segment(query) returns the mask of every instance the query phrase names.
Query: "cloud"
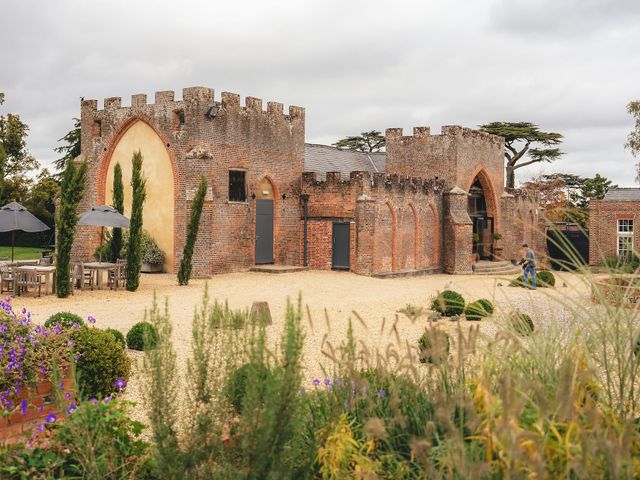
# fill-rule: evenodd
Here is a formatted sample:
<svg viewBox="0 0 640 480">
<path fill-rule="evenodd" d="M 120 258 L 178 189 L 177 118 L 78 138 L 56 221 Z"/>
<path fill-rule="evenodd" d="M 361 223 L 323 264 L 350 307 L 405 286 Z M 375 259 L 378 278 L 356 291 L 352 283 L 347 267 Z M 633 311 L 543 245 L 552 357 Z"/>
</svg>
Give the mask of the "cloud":
<svg viewBox="0 0 640 480">
<path fill-rule="evenodd" d="M 551 167 L 582 174 L 609 172 L 615 182 L 629 186 L 633 181 L 633 157 L 621 147 L 632 124 L 624 106 L 639 95 L 640 73 L 640 29 L 636 28 L 640 6 L 631 1 L 561 1 L 482 0 L 462 2 L 402 0 L 352 1 L 239 0 L 232 2 L 182 1 L 96 1 L 91 4 L 78 0 L 50 2 L 9 0 L 3 6 L 4 21 L 0 36 L 3 47 L 0 88 L 8 97 L 0 112 L 17 112 L 30 125 L 29 148 L 44 164 L 58 157 L 52 150 L 79 114 L 79 99 L 121 96 L 127 105 L 131 94 L 146 93 L 151 99 L 155 90 L 175 90 L 178 98 L 183 87 L 201 85 L 215 88 L 217 99 L 224 90 L 307 107 L 307 141 L 329 143 L 364 130 L 429 125 L 436 132 L 442 124 L 460 124 L 472 127 L 493 120 L 526 120 L 565 135 L 565 157 Z M 523 169 L 522 175 L 536 174 L 535 169 Z"/>
</svg>

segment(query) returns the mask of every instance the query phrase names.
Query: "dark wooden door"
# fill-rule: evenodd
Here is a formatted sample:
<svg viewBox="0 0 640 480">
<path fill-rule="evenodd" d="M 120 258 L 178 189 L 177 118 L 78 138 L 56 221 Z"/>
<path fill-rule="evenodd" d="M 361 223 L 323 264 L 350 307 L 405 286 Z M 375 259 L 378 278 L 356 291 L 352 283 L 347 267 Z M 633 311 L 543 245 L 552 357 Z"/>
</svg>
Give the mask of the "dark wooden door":
<svg viewBox="0 0 640 480">
<path fill-rule="evenodd" d="M 332 267 L 335 269 L 342 269 L 349 270 L 350 266 L 350 223 L 346 222 L 333 222 L 333 230 Z"/>
<path fill-rule="evenodd" d="M 274 224 L 273 220 L 274 214 L 274 200 L 256 200 L 256 264 L 266 264 L 275 262 L 273 253 L 274 241 L 273 235 L 274 231 Z"/>
</svg>

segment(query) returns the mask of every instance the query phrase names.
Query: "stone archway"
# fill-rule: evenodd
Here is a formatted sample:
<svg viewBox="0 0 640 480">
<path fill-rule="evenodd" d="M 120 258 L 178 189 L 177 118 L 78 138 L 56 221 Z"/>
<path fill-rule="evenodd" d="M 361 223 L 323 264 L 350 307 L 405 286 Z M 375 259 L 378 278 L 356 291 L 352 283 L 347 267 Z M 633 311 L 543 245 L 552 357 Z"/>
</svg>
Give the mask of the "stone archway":
<svg viewBox="0 0 640 480">
<path fill-rule="evenodd" d="M 131 160 L 134 153 L 140 150 L 143 157 L 143 175 L 146 180 L 146 196 L 143 212 L 143 228 L 148 231 L 165 254 L 164 270 L 168 272 L 174 272 L 175 238 L 175 195 L 173 163 L 163 141 L 155 130 L 145 121 L 137 120 L 126 125 L 116 139 L 109 156 L 105 158 L 106 170 L 105 181 L 102 192 L 105 204 L 113 204 L 113 174 L 116 163 L 120 163 L 122 170 L 124 189 L 125 216 L 130 216 L 131 212 L 132 191 L 131 186 L 132 164 Z"/>
<path fill-rule="evenodd" d="M 473 253 L 478 255 L 479 259 L 493 259 L 493 254 L 494 234 L 496 230 L 496 225 L 498 221 L 497 202 L 495 198 L 495 194 L 490 181 L 483 169 L 473 179 L 468 190 L 469 191 L 468 212 L 473 224 L 472 229 L 472 237 Z"/>
</svg>

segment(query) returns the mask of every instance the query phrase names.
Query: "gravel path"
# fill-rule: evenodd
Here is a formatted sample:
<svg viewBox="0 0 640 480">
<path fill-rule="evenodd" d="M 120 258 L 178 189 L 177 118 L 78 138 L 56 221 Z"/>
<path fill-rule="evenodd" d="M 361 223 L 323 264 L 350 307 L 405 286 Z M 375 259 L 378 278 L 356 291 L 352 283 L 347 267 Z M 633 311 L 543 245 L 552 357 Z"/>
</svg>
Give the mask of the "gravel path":
<svg viewBox="0 0 640 480">
<path fill-rule="evenodd" d="M 354 335 L 369 347 L 385 348 L 395 337 L 391 329 L 395 322 L 400 341 L 414 345 L 424 330 L 426 317 L 413 321 L 397 311 L 409 304 L 428 308 L 431 298 L 439 291 L 450 288 L 459 291 L 468 302 L 484 297 L 492 300 L 499 306 L 494 317 L 478 322 L 460 321 L 463 330 L 477 324 L 483 334 L 493 335 L 504 312 L 517 308 L 532 315 L 538 329 L 553 323 L 561 323 L 570 317 L 569 310 L 561 304 L 568 301 L 588 302 L 588 289 L 577 274 L 557 274 L 556 288 L 533 291 L 508 286 L 508 280 L 489 276 L 463 275 L 459 276 L 437 275 L 410 278 L 378 279 L 343 272 L 308 271 L 299 273 L 271 274 L 249 272 L 215 276 L 207 281 L 210 298 L 229 302 L 230 308 L 249 308 L 253 301 L 269 301 L 274 324 L 268 328 L 270 341 L 280 338 L 287 298 L 296 301 L 298 294 L 302 294 L 303 304 L 309 307 L 313 328 L 306 319 L 305 360 L 306 374 L 309 379 L 322 376 L 321 363 L 329 364 L 321 349 L 323 337 L 335 347 L 345 338 L 349 317 L 353 320 Z M 160 304 L 168 297 L 173 330 L 173 339 L 182 371 L 190 354 L 191 324 L 194 308 L 201 303 L 205 280 L 195 280 L 187 287 L 179 287 L 173 274 L 142 275 L 140 288 L 137 292 L 117 291 L 82 291 L 65 300 L 52 296 L 38 298 L 22 297 L 14 300 L 14 305 L 31 310 L 33 320 L 42 324 L 51 314 L 61 311 L 69 311 L 85 317 L 92 314 L 97 320 L 96 326 L 116 328 L 125 334 L 132 325 L 143 319 L 145 309 L 151 306 L 155 291 Z M 140 353 L 130 352 L 137 364 L 127 390 L 127 397 L 135 401 L 140 400 Z M 456 330 L 458 322 L 439 320 L 438 325 L 447 330 Z M 366 327 L 354 317 L 353 310 L 363 319 Z M 141 410 L 135 416 L 143 419 Z"/>
</svg>

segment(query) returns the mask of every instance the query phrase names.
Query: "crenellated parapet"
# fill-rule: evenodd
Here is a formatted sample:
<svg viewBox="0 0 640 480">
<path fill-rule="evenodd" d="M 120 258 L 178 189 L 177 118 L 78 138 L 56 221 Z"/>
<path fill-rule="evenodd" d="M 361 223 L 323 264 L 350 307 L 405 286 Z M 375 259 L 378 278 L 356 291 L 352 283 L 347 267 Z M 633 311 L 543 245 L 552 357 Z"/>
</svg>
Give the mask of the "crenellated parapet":
<svg viewBox="0 0 640 480">
<path fill-rule="evenodd" d="M 349 178 L 344 179 L 340 172 L 327 172 L 324 179 L 319 179 L 317 172 L 306 172 L 302 173 L 303 192 L 310 189 L 319 190 L 333 190 L 337 188 L 345 190 L 356 188 L 365 192 L 378 193 L 387 192 L 433 194 L 439 194 L 443 192 L 445 185 L 445 181 L 433 178 L 425 179 L 418 177 L 412 177 L 403 175 L 379 173 L 372 173 L 367 171 L 359 172 L 350 172 Z"/>
</svg>

